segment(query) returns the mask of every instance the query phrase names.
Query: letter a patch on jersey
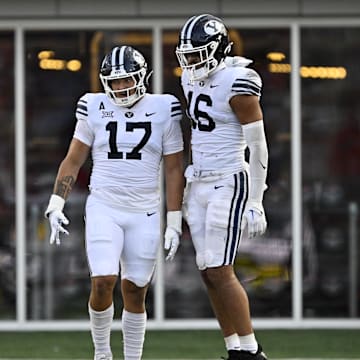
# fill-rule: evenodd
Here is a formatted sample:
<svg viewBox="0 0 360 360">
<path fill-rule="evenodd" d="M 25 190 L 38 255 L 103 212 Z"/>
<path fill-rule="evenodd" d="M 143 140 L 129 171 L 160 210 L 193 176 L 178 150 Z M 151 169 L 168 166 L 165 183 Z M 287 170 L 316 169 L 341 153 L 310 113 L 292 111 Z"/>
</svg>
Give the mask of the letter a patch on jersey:
<svg viewBox="0 0 360 360">
<path fill-rule="evenodd" d="M 99 108 L 99 110 L 104 110 L 105 108 L 104 104 L 102 103 L 104 102 L 101 102 Z"/>
</svg>

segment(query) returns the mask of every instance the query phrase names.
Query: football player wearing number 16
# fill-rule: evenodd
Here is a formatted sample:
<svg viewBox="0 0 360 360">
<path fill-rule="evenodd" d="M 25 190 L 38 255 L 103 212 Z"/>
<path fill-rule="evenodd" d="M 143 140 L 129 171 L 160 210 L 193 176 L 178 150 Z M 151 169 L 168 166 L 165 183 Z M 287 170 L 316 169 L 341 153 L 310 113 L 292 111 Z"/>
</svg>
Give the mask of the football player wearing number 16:
<svg viewBox="0 0 360 360">
<path fill-rule="evenodd" d="M 228 360 L 264 360 L 266 357 L 256 339 L 252 327 L 247 294 L 235 275 L 233 266 L 243 230 L 247 230 L 250 238 L 264 234 L 267 224 L 262 203 L 268 164 L 268 152 L 264 130 L 262 110 L 259 103 L 262 84 L 258 74 L 247 66 L 251 61 L 241 57 L 227 57 L 231 47 L 226 27 L 220 19 L 208 14 L 190 17 L 181 29 L 176 53 L 182 70 L 181 83 L 187 103 L 187 111 L 192 123 L 191 147 L 192 163 L 186 170 L 187 185 L 184 197 L 184 217 L 189 226 L 196 253 L 196 262 L 208 291 L 211 304 L 223 333 L 228 354 Z M 250 151 L 249 164 L 245 159 L 245 150 L 248 146 Z"/>
<path fill-rule="evenodd" d="M 154 271 L 156 258 L 160 243 L 160 166 L 163 159 L 166 187 L 167 225 L 165 233 L 165 249 L 169 250 L 166 258 L 172 260 L 178 248 L 182 222 L 181 211 L 183 192 L 183 139 L 180 124 L 182 113 L 180 103 L 175 96 L 167 94 L 148 94 L 146 90 L 148 72 L 146 61 L 140 52 L 129 46 L 114 47 L 105 57 L 100 68 L 100 77 L 105 93 L 87 93 L 78 100 L 76 112 L 77 122 L 72 140 L 66 156 L 59 167 L 52 195 L 45 213 L 49 220 L 51 228 L 50 243 L 60 244 L 59 233 L 68 233 L 64 226 L 69 223 L 63 212 L 65 202 L 76 181 L 79 170 L 91 152 L 93 164 L 85 213 L 86 250 L 91 278 L 91 289 L 88 305 L 95 360 L 113 360 L 110 344 L 110 331 L 114 313 L 113 292 L 120 270 L 121 274 L 121 290 L 124 307 L 122 313 L 123 351 L 125 360 L 140 360 L 142 355 L 146 324 L 145 297 Z"/>
</svg>

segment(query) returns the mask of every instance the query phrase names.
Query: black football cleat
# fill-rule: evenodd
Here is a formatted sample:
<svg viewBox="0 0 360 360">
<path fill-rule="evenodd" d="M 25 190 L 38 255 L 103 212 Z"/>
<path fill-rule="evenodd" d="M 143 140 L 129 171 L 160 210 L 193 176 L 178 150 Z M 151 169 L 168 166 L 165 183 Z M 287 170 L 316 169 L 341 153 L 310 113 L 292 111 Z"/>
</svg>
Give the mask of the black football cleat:
<svg viewBox="0 0 360 360">
<path fill-rule="evenodd" d="M 226 359 L 222 358 L 225 360 L 268 360 L 267 356 L 265 354 L 262 349 L 261 345 L 258 345 L 258 349 L 256 353 L 252 353 L 248 351 L 243 350 L 237 351 L 239 350 L 229 350 L 228 353 L 228 358 Z"/>
</svg>

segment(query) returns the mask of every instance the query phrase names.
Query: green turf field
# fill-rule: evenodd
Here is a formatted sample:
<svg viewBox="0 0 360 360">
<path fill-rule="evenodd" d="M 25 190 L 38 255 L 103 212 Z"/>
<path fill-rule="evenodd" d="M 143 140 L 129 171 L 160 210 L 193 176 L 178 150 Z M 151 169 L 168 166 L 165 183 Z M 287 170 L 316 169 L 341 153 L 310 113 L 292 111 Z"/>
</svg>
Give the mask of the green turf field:
<svg viewBox="0 0 360 360">
<path fill-rule="evenodd" d="M 360 360 L 360 330 L 264 330 L 255 332 L 270 360 L 281 359 L 355 359 Z M 90 334 L 84 331 L 76 332 L 0 332 L 0 359 L 87 359 L 91 360 L 93 356 Z M 185 331 L 163 331 L 148 331 L 146 335 L 144 354 L 143 359 L 207 359 L 216 360 L 225 355 L 222 337 L 219 331 L 209 330 Z M 114 331 L 112 335 L 112 349 L 116 360 L 122 359 L 121 338 L 121 331 Z"/>
</svg>

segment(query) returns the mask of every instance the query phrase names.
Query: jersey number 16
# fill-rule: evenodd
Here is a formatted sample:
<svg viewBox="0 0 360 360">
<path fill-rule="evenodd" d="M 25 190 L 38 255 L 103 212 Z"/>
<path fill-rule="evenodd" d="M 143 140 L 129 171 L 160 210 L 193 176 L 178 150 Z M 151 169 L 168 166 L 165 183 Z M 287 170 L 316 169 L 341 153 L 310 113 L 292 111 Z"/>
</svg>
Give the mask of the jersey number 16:
<svg viewBox="0 0 360 360">
<path fill-rule="evenodd" d="M 203 94 L 199 94 L 193 103 L 193 92 L 189 90 L 188 96 L 188 100 L 187 109 L 189 116 L 192 112 L 195 116 L 191 116 L 190 115 L 193 129 L 197 127 L 199 131 L 204 131 L 211 132 L 215 127 L 215 123 L 211 116 L 207 112 L 200 110 L 200 105 L 205 103 L 205 106 L 210 107 L 212 106 L 212 101 L 209 95 Z M 193 106 L 193 112 L 189 111 Z"/>
</svg>

